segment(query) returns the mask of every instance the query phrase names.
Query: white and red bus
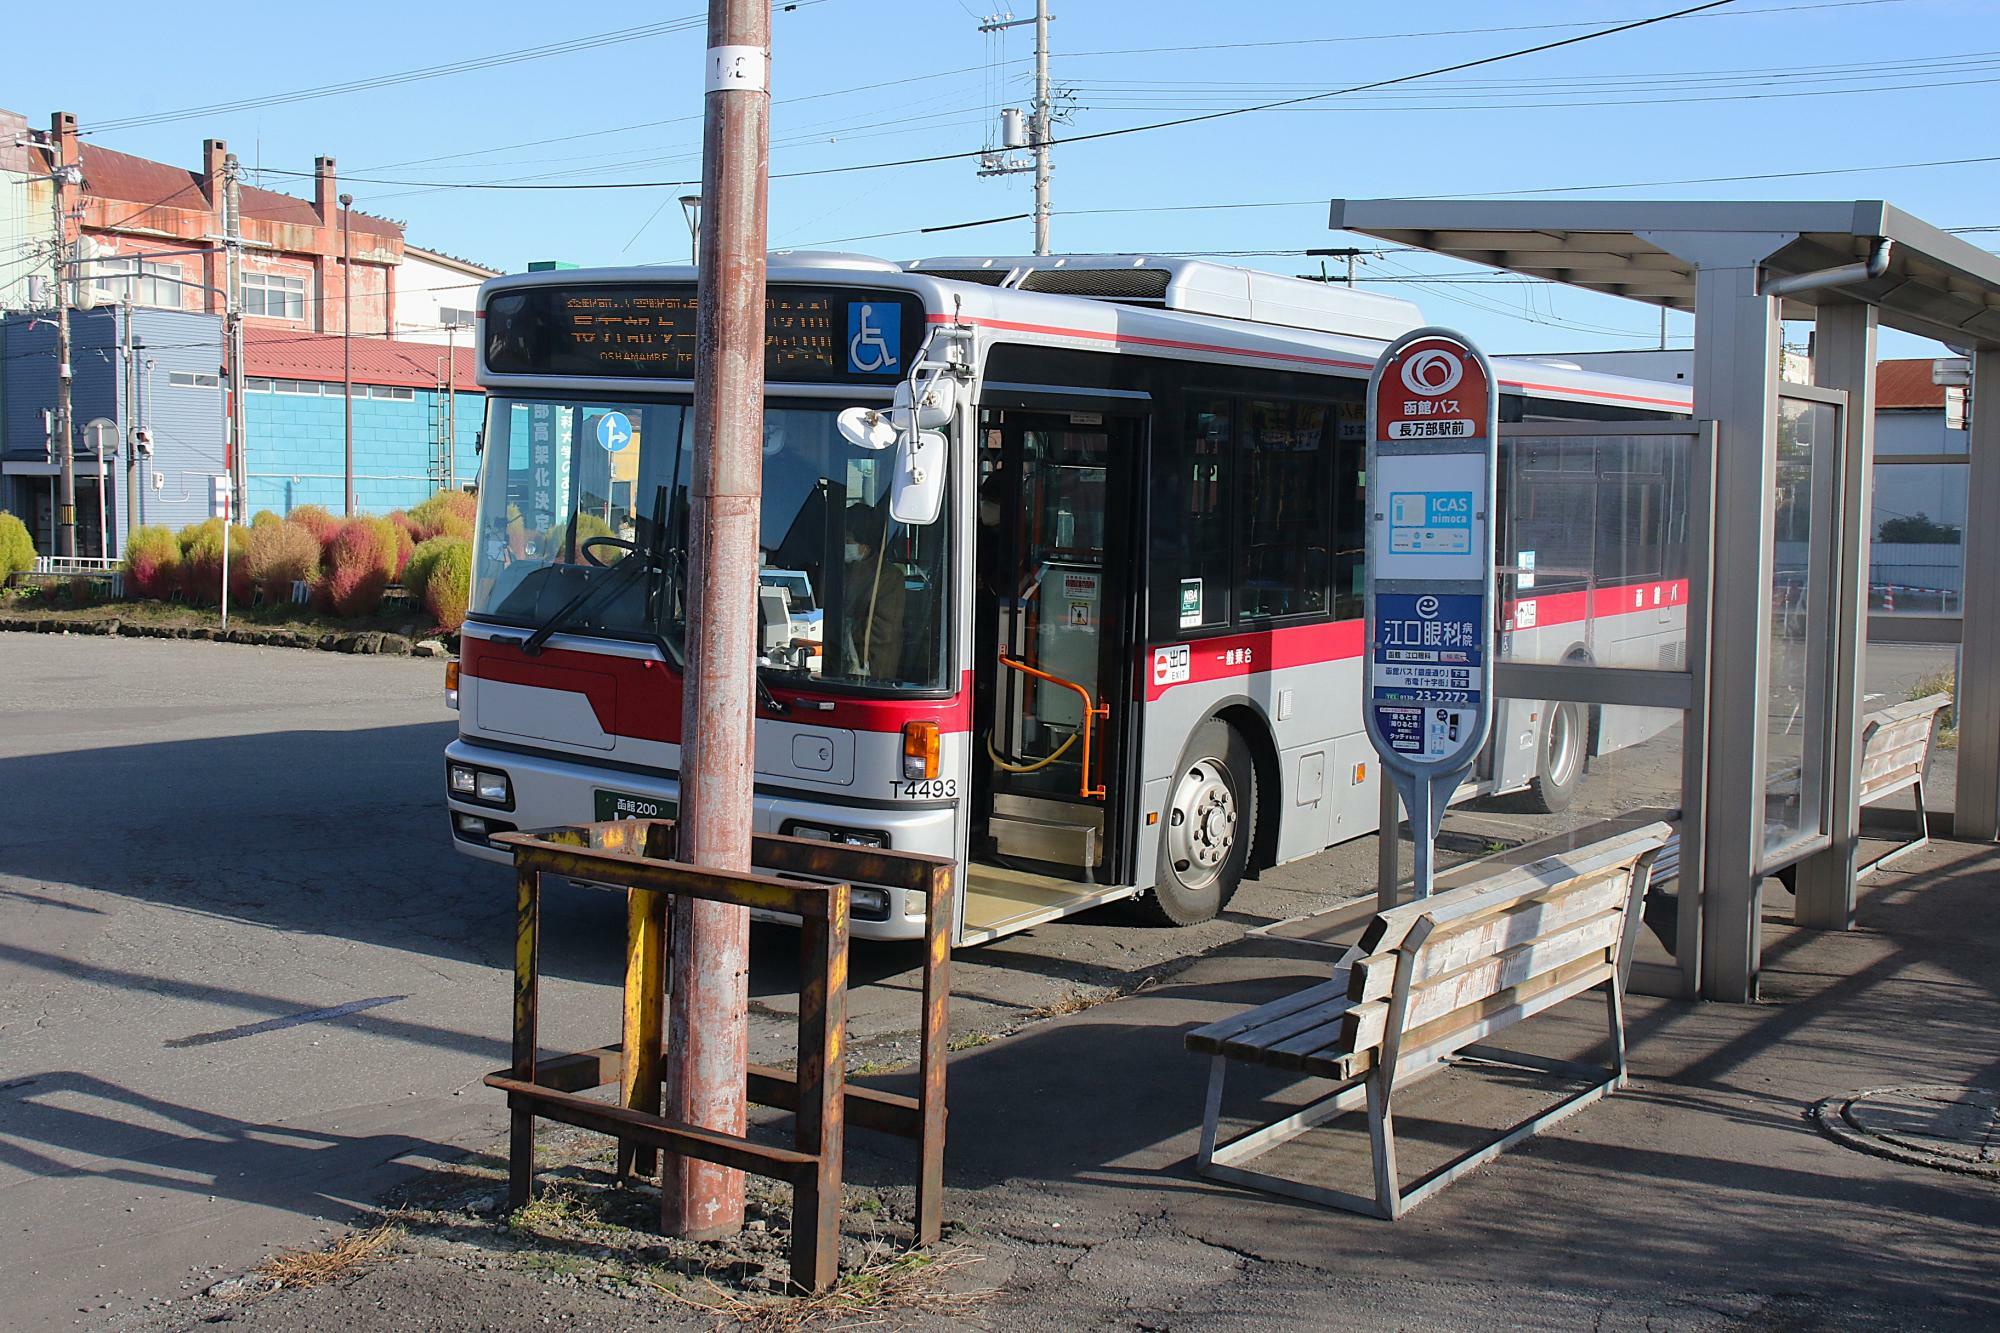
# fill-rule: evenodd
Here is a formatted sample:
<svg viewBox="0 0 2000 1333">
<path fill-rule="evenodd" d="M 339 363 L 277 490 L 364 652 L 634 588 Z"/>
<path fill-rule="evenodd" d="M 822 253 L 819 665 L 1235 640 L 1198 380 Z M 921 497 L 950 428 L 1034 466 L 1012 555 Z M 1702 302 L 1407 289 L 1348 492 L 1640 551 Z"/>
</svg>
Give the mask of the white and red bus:
<svg viewBox="0 0 2000 1333">
<path fill-rule="evenodd" d="M 1242 878 L 1375 829 L 1377 772 L 1360 720 L 1365 380 L 1384 343 L 1423 322 L 1409 302 L 1210 263 L 1134 256 L 881 262 L 847 255 L 774 255 L 769 274 L 755 822 L 759 830 L 950 855 L 964 868 L 954 941 L 974 943 L 1120 898 L 1161 921 L 1186 924 L 1214 916 Z M 472 600 L 456 674 L 460 732 L 446 753 L 452 835 L 464 852 L 500 861 L 492 832 L 676 811 L 695 318 L 692 270 L 622 269 L 505 276 L 482 288 L 480 378 L 487 394 Z M 1499 357 L 1503 422 L 1595 421 L 1603 436 L 1522 440 L 1503 460 L 1501 533 L 1517 584 L 1503 600 L 1514 658 L 1660 666 L 1684 643 L 1683 459 L 1656 437 L 1614 435 L 1616 423 L 1686 416 L 1688 395 L 1676 386 Z M 1480 775 L 1483 792 L 1522 790 L 1547 809 L 1567 803 L 1588 757 L 1658 726 L 1576 707 L 1509 702 Z M 924 905 L 893 890 L 860 889 L 853 904 L 858 937 L 917 937 Z"/>
</svg>

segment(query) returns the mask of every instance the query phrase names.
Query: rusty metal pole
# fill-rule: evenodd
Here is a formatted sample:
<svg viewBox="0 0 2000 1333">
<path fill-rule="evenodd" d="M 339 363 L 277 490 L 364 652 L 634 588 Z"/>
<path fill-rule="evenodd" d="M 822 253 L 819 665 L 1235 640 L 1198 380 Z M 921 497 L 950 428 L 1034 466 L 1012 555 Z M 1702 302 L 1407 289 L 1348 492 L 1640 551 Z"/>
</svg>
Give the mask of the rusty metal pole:
<svg viewBox="0 0 2000 1333">
<path fill-rule="evenodd" d="M 770 17 L 767 0 L 710 0 L 706 80 L 702 225 L 688 587 L 689 604 L 681 755 L 680 860 L 725 869 L 748 869 L 751 852 L 756 590 L 761 484 L 768 166 Z M 674 903 L 665 1113 L 672 1119 L 733 1134 L 745 1131 L 749 917 L 744 907 L 680 898 Z M 670 1233 L 700 1240 L 734 1235 L 743 1225 L 743 1180 L 736 1170 L 668 1154 L 662 1166 L 662 1225 Z"/>
</svg>

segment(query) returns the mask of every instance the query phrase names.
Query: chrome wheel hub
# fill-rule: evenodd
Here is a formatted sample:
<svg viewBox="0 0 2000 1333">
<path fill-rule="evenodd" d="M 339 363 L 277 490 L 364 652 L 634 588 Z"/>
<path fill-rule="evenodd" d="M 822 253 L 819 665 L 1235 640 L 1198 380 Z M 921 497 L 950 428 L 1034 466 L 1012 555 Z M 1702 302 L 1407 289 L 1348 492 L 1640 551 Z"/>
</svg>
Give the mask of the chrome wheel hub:
<svg viewBox="0 0 2000 1333">
<path fill-rule="evenodd" d="M 1170 809 L 1167 834 L 1170 863 L 1181 882 L 1189 888 L 1204 888 L 1217 879 L 1237 839 L 1238 812 L 1226 767 L 1217 759 L 1204 758 L 1190 765 L 1177 784 Z"/>
</svg>

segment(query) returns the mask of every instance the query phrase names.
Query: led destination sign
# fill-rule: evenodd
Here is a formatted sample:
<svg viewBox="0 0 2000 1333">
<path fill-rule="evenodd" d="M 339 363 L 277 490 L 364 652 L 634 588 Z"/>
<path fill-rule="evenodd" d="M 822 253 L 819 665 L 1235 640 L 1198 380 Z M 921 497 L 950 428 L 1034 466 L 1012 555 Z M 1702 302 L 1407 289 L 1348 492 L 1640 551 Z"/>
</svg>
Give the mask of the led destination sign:
<svg viewBox="0 0 2000 1333">
<path fill-rule="evenodd" d="M 531 288 L 497 293 L 488 300 L 484 320 L 484 355 L 488 371 L 505 374 L 542 374 L 686 380 L 694 376 L 697 347 L 697 296 L 691 284 Z M 773 285 L 766 298 L 766 376 L 773 381 L 891 383 L 905 374 L 923 329 L 922 303 L 910 295 Z"/>
</svg>

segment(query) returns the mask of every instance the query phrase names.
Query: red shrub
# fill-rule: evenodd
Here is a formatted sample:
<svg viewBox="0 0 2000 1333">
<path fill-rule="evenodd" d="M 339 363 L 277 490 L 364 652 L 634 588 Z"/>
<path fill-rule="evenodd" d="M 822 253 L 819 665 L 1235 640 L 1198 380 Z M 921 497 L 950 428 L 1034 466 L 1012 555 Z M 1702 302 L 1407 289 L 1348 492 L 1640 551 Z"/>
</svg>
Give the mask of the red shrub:
<svg viewBox="0 0 2000 1333">
<path fill-rule="evenodd" d="M 390 576 L 389 571 L 394 552 L 385 549 L 383 536 L 377 525 L 381 520 L 356 519 L 341 525 L 326 549 L 327 576 L 323 581 L 325 602 L 335 614 L 345 617 L 372 615 L 379 607 Z"/>
</svg>

